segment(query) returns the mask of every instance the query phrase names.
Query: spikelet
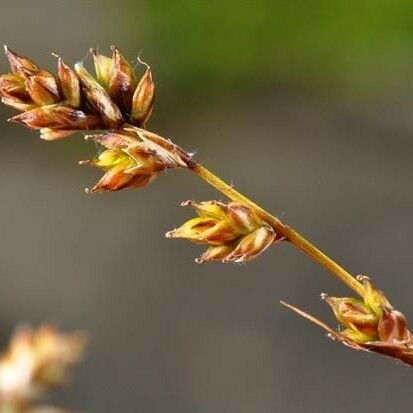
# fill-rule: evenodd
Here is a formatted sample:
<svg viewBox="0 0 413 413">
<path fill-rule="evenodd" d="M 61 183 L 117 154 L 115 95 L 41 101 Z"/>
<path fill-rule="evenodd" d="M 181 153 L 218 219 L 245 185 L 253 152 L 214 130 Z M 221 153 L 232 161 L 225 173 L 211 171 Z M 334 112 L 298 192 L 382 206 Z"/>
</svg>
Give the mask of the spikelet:
<svg viewBox="0 0 413 413">
<path fill-rule="evenodd" d="M 105 150 L 92 159 L 79 162 L 83 164 L 95 166 L 105 171 L 104 175 L 89 192 L 115 191 L 126 188 L 141 188 L 147 186 L 157 177 L 159 173 L 167 169 L 187 167 L 183 153 L 179 148 L 162 138 L 145 130 L 133 127 L 128 127 L 121 130 L 95 135 L 87 135 L 86 139 L 91 140 L 103 146 Z"/>
<path fill-rule="evenodd" d="M 11 68 L 11 73 L 0 76 L 0 93 L 3 103 L 23 113 L 9 119 L 33 129 L 39 129 L 41 138 L 47 140 L 61 139 L 77 131 L 100 129 L 104 130 L 120 128 L 127 124 L 138 127 L 144 126 L 152 113 L 155 88 L 150 67 L 146 64 L 146 70 L 141 79 L 137 82 L 133 69 L 117 48 L 112 46 L 112 57 L 107 57 L 91 49 L 95 68 L 95 78 L 84 68 L 82 63 L 77 63 L 72 70 L 58 55 L 57 76 L 39 67 L 30 60 L 5 47 L 5 52 Z"/>
<path fill-rule="evenodd" d="M 353 349 L 382 354 L 404 362 L 413 367 L 413 337 L 407 326 L 407 322 L 405 316 L 393 307 L 381 291 L 375 288 L 366 276 L 358 276 L 359 281 L 363 284 L 365 293 L 363 299 L 329 297 L 322 293 L 322 298 L 330 305 L 337 320 L 344 329 L 340 331 L 335 331 L 321 321 L 294 306 L 282 302 L 282 304 L 314 323 L 326 331 L 329 337 Z"/>
<path fill-rule="evenodd" d="M 201 263 L 213 261 L 232 262 L 246 262 L 258 256 L 276 240 L 277 236 L 273 229 L 261 219 L 248 207 L 238 202 L 231 202 L 227 204 L 216 201 L 206 201 L 198 203 L 193 201 L 182 202 L 182 206 L 192 206 L 199 216 L 186 222 L 182 226 L 167 233 L 167 238 L 184 238 L 196 243 L 206 244 L 210 247 L 195 261 Z"/>
<path fill-rule="evenodd" d="M 5 47 L 5 51 L 11 67 L 11 73 L 0 76 L 0 94 L 4 103 L 22 112 L 8 120 L 21 124 L 31 129 L 40 130 L 40 138 L 47 141 L 62 139 L 78 131 L 103 130 L 101 134 L 86 137 L 100 144 L 106 149 L 94 158 L 80 163 L 94 165 L 106 171 L 103 176 L 90 192 L 115 191 L 125 188 L 139 188 L 147 186 L 164 170 L 179 167 L 187 168 L 190 159 L 185 152 L 167 140 L 139 127 L 145 125 L 152 113 L 155 89 L 151 68 L 139 60 L 146 68 L 142 78 L 137 82 L 133 69 L 116 47 L 112 46 L 112 57 L 104 56 L 91 48 L 95 71 L 95 77 L 86 70 L 82 63 L 76 63 L 73 70 L 57 54 L 57 76 L 37 67 L 33 62 Z"/>
</svg>

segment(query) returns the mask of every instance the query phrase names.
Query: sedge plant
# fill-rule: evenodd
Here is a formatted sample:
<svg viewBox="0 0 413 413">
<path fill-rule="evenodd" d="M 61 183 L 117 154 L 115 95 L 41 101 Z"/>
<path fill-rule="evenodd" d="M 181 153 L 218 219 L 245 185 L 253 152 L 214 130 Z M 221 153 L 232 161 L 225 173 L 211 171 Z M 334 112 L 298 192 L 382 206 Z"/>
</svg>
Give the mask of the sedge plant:
<svg viewBox="0 0 413 413">
<path fill-rule="evenodd" d="M 356 297 L 334 297 L 322 296 L 329 305 L 342 328 L 335 330 L 295 306 L 281 302 L 287 307 L 325 330 L 331 338 L 354 349 L 386 355 L 413 366 L 413 340 L 405 318 L 373 284 L 367 277 L 353 275 L 299 233 L 220 178 L 195 159 L 192 155 L 168 139 L 148 130 L 147 124 L 154 107 L 155 86 L 151 67 L 139 60 L 144 68 L 144 74 L 139 79 L 130 64 L 116 47 L 112 47 L 112 56 L 107 56 L 91 50 L 94 66 L 94 76 L 80 62 L 70 67 L 57 55 L 57 75 L 38 67 L 35 63 L 5 47 L 6 56 L 10 64 L 11 72 L 0 77 L 0 92 L 3 103 L 21 112 L 9 120 L 40 131 L 40 138 L 46 141 L 55 141 L 69 136 L 79 131 L 86 132 L 86 140 L 98 143 L 103 149 L 95 158 L 79 162 L 102 169 L 104 174 L 88 192 L 92 193 L 145 187 L 155 180 L 164 170 L 181 168 L 193 173 L 227 197 L 227 203 L 211 200 L 198 202 L 186 201 L 181 204 L 195 209 L 196 216 L 165 235 L 170 238 L 181 238 L 208 246 L 196 261 L 200 263 L 219 261 L 225 263 L 242 263 L 252 260 L 265 251 L 281 243 L 287 243 L 310 257 L 353 291 Z"/>
</svg>

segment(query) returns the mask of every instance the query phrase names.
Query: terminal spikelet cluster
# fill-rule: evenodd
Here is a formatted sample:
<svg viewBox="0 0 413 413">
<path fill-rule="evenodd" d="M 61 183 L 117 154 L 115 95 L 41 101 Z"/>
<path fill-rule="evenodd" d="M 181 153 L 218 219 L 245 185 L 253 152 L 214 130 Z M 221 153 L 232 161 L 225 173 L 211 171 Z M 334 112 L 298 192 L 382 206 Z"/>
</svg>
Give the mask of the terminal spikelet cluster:
<svg viewBox="0 0 413 413">
<path fill-rule="evenodd" d="M 116 47 L 112 47 L 112 58 L 103 55 L 91 49 L 95 68 L 95 77 L 87 71 L 82 63 L 76 63 L 72 69 L 57 55 L 57 76 L 41 68 L 29 59 L 16 53 L 5 46 L 6 55 L 9 61 L 11 72 L 0 77 L 0 92 L 3 103 L 23 112 L 11 118 L 10 121 L 20 123 L 32 129 L 38 129 L 42 139 L 51 140 L 63 138 L 77 131 L 118 128 L 126 123 L 139 127 L 144 127 L 153 110 L 155 88 L 150 67 L 146 65 L 146 71 L 138 81 L 133 69 Z"/>
</svg>

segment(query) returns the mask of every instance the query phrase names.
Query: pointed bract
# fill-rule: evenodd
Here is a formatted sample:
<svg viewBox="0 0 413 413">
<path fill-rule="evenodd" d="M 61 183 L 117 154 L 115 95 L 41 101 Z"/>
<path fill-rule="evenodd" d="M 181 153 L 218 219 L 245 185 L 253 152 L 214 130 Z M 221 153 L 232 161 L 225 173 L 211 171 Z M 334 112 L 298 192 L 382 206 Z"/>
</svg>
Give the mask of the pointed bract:
<svg viewBox="0 0 413 413">
<path fill-rule="evenodd" d="M 272 228 L 267 225 L 263 225 L 251 232 L 239 241 L 235 249 L 223 259 L 223 262 L 246 262 L 251 260 L 255 258 L 263 252 L 270 246 L 273 244 L 276 238 L 276 234 Z"/>
<path fill-rule="evenodd" d="M 108 191 L 116 191 L 127 188 L 142 188 L 148 185 L 157 177 L 157 173 L 150 175 L 133 175 L 125 172 L 124 168 L 120 165 L 111 168 L 106 172 L 98 182 L 91 190 L 92 193 Z"/>
<path fill-rule="evenodd" d="M 149 118 L 153 110 L 154 99 L 155 95 L 155 85 L 153 81 L 151 69 L 149 66 L 146 70 L 134 92 L 132 102 L 132 107 L 130 115 L 130 119 L 131 123 L 137 126 L 144 126 Z"/>
<path fill-rule="evenodd" d="M 383 312 L 378 324 L 378 336 L 380 341 L 387 343 L 407 344 L 412 341 L 411 335 L 407 327 L 407 321 L 404 315 L 400 312 L 396 310 L 390 310 L 384 307 Z"/>
<path fill-rule="evenodd" d="M 367 276 L 360 275 L 356 278 L 364 285 L 364 301 L 367 306 L 380 318 L 382 314 L 383 308 L 391 309 L 392 307 L 390 303 L 381 291 L 374 287 Z"/>
<path fill-rule="evenodd" d="M 36 104 L 32 103 L 25 103 L 20 100 L 16 99 L 9 98 L 3 97 L 1 100 L 4 104 L 17 110 L 23 112 L 29 111 L 37 107 Z"/>
<path fill-rule="evenodd" d="M 213 245 L 209 246 L 207 250 L 198 258 L 194 261 L 200 264 L 207 262 L 217 261 L 221 261 L 231 254 L 231 253 L 236 247 L 236 242 L 232 242 L 234 243 L 229 243 L 217 246 Z"/>
<path fill-rule="evenodd" d="M 106 89 L 108 89 L 110 76 L 113 64 L 113 59 L 109 57 L 103 55 L 99 53 L 94 49 L 91 49 L 90 51 L 93 57 L 96 78 L 99 83 Z"/>
<path fill-rule="evenodd" d="M 119 130 L 121 131 L 107 133 L 88 135 L 84 138 L 87 140 L 91 140 L 99 144 L 108 149 L 125 149 L 130 146 L 135 144 L 140 141 L 136 139 L 136 135 L 131 134 L 123 130 Z"/>
<path fill-rule="evenodd" d="M 179 166 L 179 167 L 188 168 L 188 156 L 185 151 L 184 151 L 170 141 L 158 135 L 147 130 L 134 127 L 125 127 L 124 130 L 129 133 L 135 136 L 138 136 L 141 141 L 149 145 L 150 148 L 155 151 L 157 155 L 162 161 L 166 165 L 173 168 Z"/>
<path fill-rule="evenodd" d="M 112 46 L 113 55 L 112 60 L 112 64 L 108 87 L 108 91 L 110 96 L 119 106 L 123 112 L 130 113 L 133 93 L 136 87 L 136 83 L 133 70 L 129 64 L 117 48 Z"/>
<path fill-rule="evenodd" d="M 238 238 L 240 234 L 236 232 L 228 220 L 216 220 L 211 218 L 207 218 L 198 217 L 200 218 L 195 218 L 188 221 L 180 227 L 167 233 L 167 237 L 172 238 L 184 238 L 199 243 L 203 243 L 211 245 L 223 245 Z"/>
<path fill-rule="evenodd" d="M 40 106 L 56 104 L 60 99 L 59 93 L 56 81 L 53 75 L 48 72 L 43 70 L 31 71 L 26 71 L 24 70 L 26 82 L 26 87 L 28 92 L 34 103 Z"/>
<path fill-rule="evenodd" d="M 228 206 L 228 210 L 229 216 L 232 221 L 234 225 L 240 228 L 240 230 L 250 232 L 262 224 L 262 221 L 257 216 L 252 209 L 240 203 L 235 202 L 231 202 Z"/>
<path fill-rule="evenodd" d="M 195 209 L 199 217 L 205 218 L 209 218 L 219 220 L 226 219 L 228 215 L 228 206 L 222 202 L 216 201 L 207 201 L 197 202 L 189 200 L 181 203 L 181 206 L 189 206 Z"/>
<path fill-rule="evenodd" d="M 114 167 L 118 167 L 119 166 L 123 168 L 123 170 L 132 167 L 135 163 L 131 157 L 121 150 L 107 149 L 101 153 L 95 158 L 91 162 L 92 164 L 105 170 L 109 170 Z"/>
<path fill-rule="evenodd" d="M 27 58 L 23 56 L 19 55 L 6 46 L 4 46 L 5 53 L 10 65 L 11 71 L 16 74 L 23 75 L 24 70 L 31 70 L 35 71 L 39 69 L 32 61 Z"/>
<path fill-rule="evenodd" d="M 69 106 L 73 108 L 79 108 L 81 101 L 80 84 L 79 79 L 75 71 L 65 64 L 63 60 L 59 56 L 58 61 L 58 74 L 60 82 L 61 89 L 65 99 L 65 103 Z"/>
<path fill-rule="evenodd" d="M 8 74 L 0 76 L 0 94 L 4 97 L 11 99 L 20 101 L 22 103 L 32 103 L 31 98 L 26 88 L 26 83 L 24 77 L 14 74 Z"/>
<path fill-rule="evenodd" d="M 52 128 L 50 129 L 73 130 L 86 130 L 95 129 L 100 123 L 100 119 L 93 115 L 86 115 L 84 112 L 70 108 L 58 105 L 53 105 L 49 106 L 44 106 L 33 109 L 11 118 L 10 121 L 22 124 L 30 128 L 35 129 Z"/>
</svg>

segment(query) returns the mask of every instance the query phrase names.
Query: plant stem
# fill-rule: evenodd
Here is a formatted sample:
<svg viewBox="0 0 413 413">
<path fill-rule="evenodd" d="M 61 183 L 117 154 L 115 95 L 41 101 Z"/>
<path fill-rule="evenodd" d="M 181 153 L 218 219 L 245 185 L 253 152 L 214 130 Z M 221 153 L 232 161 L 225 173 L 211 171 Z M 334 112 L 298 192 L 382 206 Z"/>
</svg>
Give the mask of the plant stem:
<svg viewBox="0 0 413 413">
<path fill-rule="evenodd" d="M 225 182 L 199 163 L 194 162 L 190 165 L 190 169 L 202 179 L 218 190 L 232 200 L 240 202 L 248 206 L 256 212 L 264 220 L 272 227 L 279 236 L 283 237 L 300 250 L 308 255 L 319 264 L 327 269 L 335 276 L 358 294 L 363 297 L 364 293 L 364 289 L 362 285 L 355 277 L 317 248 L 309 241 L 292 228 L 284 224 L 281 220 L 264 209 L 236 190 L 230 185 Z"/>
</svg>

